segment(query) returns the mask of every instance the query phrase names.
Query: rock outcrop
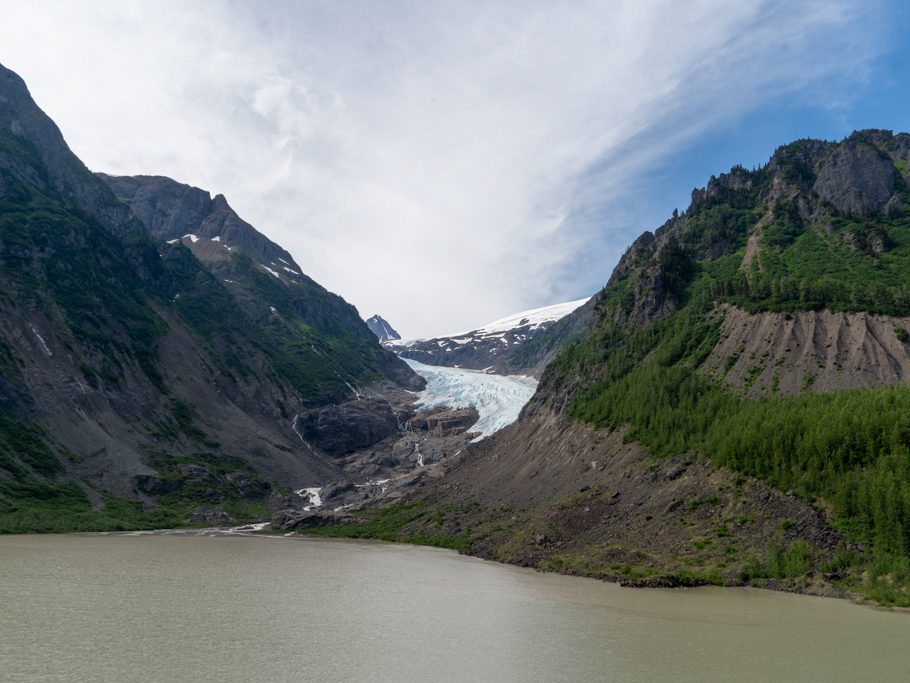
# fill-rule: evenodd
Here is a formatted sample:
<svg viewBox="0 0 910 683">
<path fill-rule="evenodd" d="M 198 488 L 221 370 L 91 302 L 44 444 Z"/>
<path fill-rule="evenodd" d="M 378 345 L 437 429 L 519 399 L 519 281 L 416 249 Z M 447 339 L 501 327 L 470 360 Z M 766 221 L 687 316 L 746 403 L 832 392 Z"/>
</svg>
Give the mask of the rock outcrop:
<svg viewBox="0 0 910 683">
<path fill-rule="evenodd" d="M 453 409 L 442 407 L 418 412 L 410 421 L 410 426 L 416 432 L 425 431 L 437 437 L 451 436 L 465 433 L 478 421 L 479 415 L 477 410 L 473 408 Z"/>
<path fill-rule="evenodd" d="M 296 421 L 296 428 L 304 439 L 318 448 L 331 455 L 338 456 L 368 447 L 391 436 L 399 433 L 401 422 L 387 400 L 371 397 L 316 409 L 300 413 Z"/>
<path fill-rule="evenodd" d="M 844 214 L 858 216 L 867 216 L 881 212 L 894 193 L 897 174 L 892 159 L 870 146 L 862 142 L 850 140 L 836 148 L 821 165 L 813 189 L 819 196 L 827 201 L 838 211 Z"/>
<path fill-rule="evenodd" d="M 401 339 L 400 334 L 385 320 L 377 314 L 366 320 L 366 323 L 370 331 L 374 333 L 381 343 Z"/>
</svg>

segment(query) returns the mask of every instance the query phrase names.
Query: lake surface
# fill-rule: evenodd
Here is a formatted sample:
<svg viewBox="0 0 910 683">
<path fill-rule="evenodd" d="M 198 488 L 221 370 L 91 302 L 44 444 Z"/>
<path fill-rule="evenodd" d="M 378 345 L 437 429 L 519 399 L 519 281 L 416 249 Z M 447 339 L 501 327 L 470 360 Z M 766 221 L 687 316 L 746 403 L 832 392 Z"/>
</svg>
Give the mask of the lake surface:
<svg viewBox="0 0 910 683">
<path fill-rule="evenodd" d="M 449 551 L 400 545 L 307 538 L 235 536 L 74 535 L 0 537 L 0 680 L 209 681 L 874 681 L 906 681 L 910 667 L 910 615 L 882 612 L 839 601 L 744 589 L 634 590 L 585 579 L 543 574 L 461 556 Z"/>
</svg>

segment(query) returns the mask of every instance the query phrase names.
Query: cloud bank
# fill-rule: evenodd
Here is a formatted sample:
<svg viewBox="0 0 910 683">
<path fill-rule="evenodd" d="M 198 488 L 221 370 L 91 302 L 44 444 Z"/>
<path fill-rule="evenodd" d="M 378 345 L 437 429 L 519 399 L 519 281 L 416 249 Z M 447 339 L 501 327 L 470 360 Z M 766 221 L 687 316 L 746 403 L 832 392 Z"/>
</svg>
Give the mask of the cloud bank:
<svg viewBox="0 0 910 683">
<path fill-rule="evenodd" d="M 475 326 L 522 309 L 578 298 L 603 285 L 622 250 L 644 226 L 622 211 L 623 199 L 639 188 L 643 175 L 715 127 L 772 102 L 804 97 L 809 102 L 835 101 L 864 79 L 877 50 L 873 5 L 846 0 L 827 2 L 523 2 L 132 2 L 3 4 L 0 60 L 25 78 L 38 102 L 59 125 L 72 148 L 92 169 L 117 174 L 162 174 L 224 195 L 242 216 L 290 251 L 310 276 L 355 304 L 364 316 L 379 312 L 406 336 L 424 336 Z"/>
</svg>

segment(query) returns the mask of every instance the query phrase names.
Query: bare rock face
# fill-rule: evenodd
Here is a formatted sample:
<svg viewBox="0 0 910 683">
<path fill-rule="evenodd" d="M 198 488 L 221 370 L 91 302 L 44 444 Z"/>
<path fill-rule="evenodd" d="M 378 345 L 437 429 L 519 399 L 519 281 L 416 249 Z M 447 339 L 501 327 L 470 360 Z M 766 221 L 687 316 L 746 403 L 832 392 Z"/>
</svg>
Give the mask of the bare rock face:
<svg viewBox="0 0 910 683">
<path fill-rule="evenodd" d="M 367 327 L 376 335 L 380 342 L 385 342 L 393 340 L 400 340 L 401 336 L 387 321 L 377 314 L 366 320 Z"/>
<path fill-rule="evenodd" d="M 849 141 L 837 147 L 820 169 L 814 187 L 815 192 L 842 213 L 857 216 L 869 216 L 882 210 L 891 198 L 894 191 L 896 171 L 892 161 L 867 145 L 853 141 Z"/>
<path fill-rule="evenodd" d="M 297 424 L 301 434 L 308 442 L 334 456 L 338 456 L 368 447 L 399 432 L 399 419 L 386 399 L 363 398 L 359 400 L 312 410 L 301 414 Z"/>
<path fill-rule="evenodd" d="M 414 431 L 426 431 L 438 437 L 442 437 L 463 434 L 479 420 L 479 413 L 475 408 L 451 409 L 443 407 L 417 413 L 411 421 L 411 426 Z"/>
</svg>

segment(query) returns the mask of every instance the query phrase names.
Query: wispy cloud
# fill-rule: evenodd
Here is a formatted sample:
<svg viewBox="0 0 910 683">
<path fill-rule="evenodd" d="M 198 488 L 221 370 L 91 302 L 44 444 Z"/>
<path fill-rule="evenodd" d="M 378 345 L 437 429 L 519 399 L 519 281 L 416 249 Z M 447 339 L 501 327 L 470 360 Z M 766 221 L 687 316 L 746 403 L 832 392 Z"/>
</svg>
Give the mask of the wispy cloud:
<svg viewBox="0 0 910 683">
<path fill-rule="evenodd" d="M 118 2 L 4 5 L 0 60 L 21 74 L 79 155 L 94 169 L 119 174 L 158 173 L 225 194 L 241 215 L 291 251 L 308 274 L 357 305 L 365 316 L 379 311 L 406 335 L 423 335 L 470 327 L 520 309 L 578 297 L 606 280 L 619 252 L 640 226 L 619 213 L 620 201 L 643 173 L 711 128 L 776 99 L 838 97 L 862 77 L 877 49 L 868 2 L 666 2 L 334 3 Z"/>
</svg>

